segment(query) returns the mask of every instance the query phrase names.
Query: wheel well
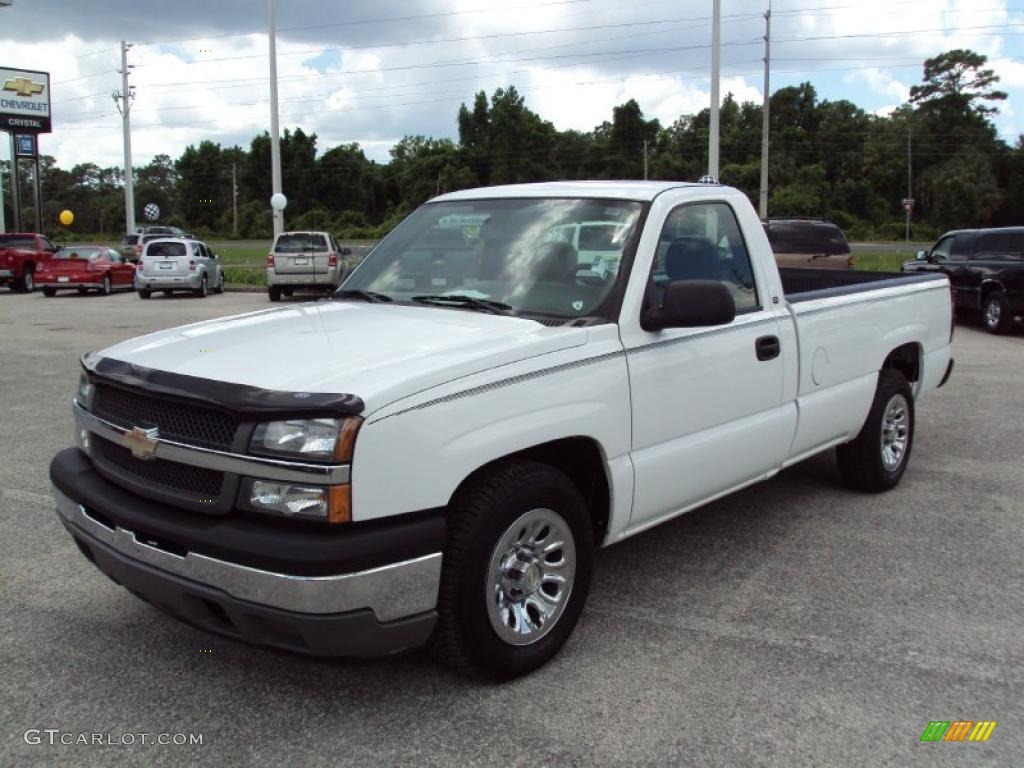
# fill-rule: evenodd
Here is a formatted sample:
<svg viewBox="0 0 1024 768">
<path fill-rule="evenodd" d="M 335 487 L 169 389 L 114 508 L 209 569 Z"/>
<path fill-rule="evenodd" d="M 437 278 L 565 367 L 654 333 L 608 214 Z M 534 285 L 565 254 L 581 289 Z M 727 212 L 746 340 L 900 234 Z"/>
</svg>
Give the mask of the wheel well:
<svg viewBox="0 0 1024 768">
<path fill-rule="evenodd" d="M 35 262 L 31 261 L 25 261 L 22 269 L 26 272 L 30 272 L 34 274 L 36 267 Z"/>
<path fill-rule="evenodd" d="M 882 368 L 894 369 L 904 374 L 909 382 L 917 382 L 920 376 L 920 363 L 921 353 L 919 344 L 913 342 L 902 345 L 891 351 L 883 363 Z"/>
<path fill-rule="evenodd" d="M 497 463 L 513 459 L 526 459 L 546 464 L 564 472 L 578 488 L 586 502 L 592 519 L 595 542 L 602 542 L 607 531 L 610 513 L 610 492 L 603 454 L 597 442 L 593 438 L 579 436 L 564 438 L 541 444 L 498 458 L 478 468 L 460 484 L 460 488 L 481 472 Z"/>
<path fill-rule="evenodd" d="M 997 291 L 1003 291 L 1004 289 L 1002 285 L 994 281 L 989 281 L 991 282 L 984 283 L 981 288 L 980 299 L 980 303 L 984 309 L 983 305 L 985 300 L 988 296 L 990 294 Z"/>
</svg>

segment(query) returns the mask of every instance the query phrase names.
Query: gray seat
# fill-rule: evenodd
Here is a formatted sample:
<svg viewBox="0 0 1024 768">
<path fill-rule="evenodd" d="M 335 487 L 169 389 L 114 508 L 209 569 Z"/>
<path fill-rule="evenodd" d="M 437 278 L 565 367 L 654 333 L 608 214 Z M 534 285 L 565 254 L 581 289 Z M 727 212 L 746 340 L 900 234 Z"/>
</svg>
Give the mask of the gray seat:
<svg viewBox="0 0 1024 768">
<path fill-rule="evenodd" d="M 719 280 L 721 276 L 719 259 L 716 246 L 707 238 L 695 236 L 683 236 L 672 241 L 665 256 L 665 272 L 669 280 Z"/>
</svg>

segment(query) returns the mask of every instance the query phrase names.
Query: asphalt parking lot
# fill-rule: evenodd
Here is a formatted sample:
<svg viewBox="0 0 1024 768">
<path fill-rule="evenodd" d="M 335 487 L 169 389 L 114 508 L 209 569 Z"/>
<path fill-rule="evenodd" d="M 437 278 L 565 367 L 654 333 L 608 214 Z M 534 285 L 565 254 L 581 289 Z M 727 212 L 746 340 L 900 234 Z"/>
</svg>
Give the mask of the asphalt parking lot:
<svg viewBox="0 0 1024 768">
<path fill-rule="evenodd" d="M 1024 336 L 992 337 L 975 326 L 959 326 L 955 341 L 956 371 L 950 384 L 920 405 L 915 450 L 902 485 L 881 497 L 858 495 L 839 488 L 833 463 L 823 457 L 602 552 L 590 601 L 574 636 L 554 663 L 528 678 L 496 687 L 453 675 L 422 651 L 373 662 L 325 662 L 249 647 L 199 632 L 163 615 L 119 588 L 86 562 L 58 522 L 49 497 L 48 462 L 72 438 L 69 408 L 82 352 L 155 329 L 268 306 L 265 293 L 194 297 L 44 297 L 0 292 L 0 554 L 3 604 L 0 765 L 180 765 L 200 760 L 219 765 L 554 765 L 805 766 L 1024 765 L 1024 475 L 1021 471 L 1021 426 L 1024 421 Z M 28 729 L 54 729 L 73 734 L 202 734 L 202 745 L 57 745 L 25 743 Z M 998 720 L 988 743 L 920 743 L 930 720 Z"/>
</svg>

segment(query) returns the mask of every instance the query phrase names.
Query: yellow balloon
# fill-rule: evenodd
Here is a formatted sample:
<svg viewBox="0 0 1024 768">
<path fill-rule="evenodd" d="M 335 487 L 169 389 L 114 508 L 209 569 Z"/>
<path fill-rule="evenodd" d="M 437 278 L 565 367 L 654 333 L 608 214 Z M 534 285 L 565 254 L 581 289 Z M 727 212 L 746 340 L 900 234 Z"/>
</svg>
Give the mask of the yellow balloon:
<svg viewBox="0 0 1024 768">
<path fill-rule="evenodd" d="M 65 226 L 69 226 L 73 223 L 74 219 L 74 214 L 69 210 L 63 210 L 59 215 L 60 223 Z"/>
</svg>

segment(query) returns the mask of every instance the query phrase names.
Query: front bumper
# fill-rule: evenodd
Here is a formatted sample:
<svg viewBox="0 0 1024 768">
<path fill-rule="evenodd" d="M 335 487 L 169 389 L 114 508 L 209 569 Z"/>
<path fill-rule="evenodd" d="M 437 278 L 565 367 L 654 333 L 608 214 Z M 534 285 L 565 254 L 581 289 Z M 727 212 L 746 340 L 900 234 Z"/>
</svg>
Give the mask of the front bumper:
<svg viewBox="0 0 1024 768">
<path fill-rule="evenodd" d="M 251 642 L 319 656 L 376 656 L 423 644 L 434 630 L 441 558 L 438 536 L 443 536 L 443 519 L 419 519 L 381 532 L 379 526 L 360 531 L 354 523 L 346 542 L 339 542 L 337 532 L 300 530 L 268 523 L 190 514 L 134 496 L 98 475 L 82 452 L 71 448 L 54 458 L 51 474 L 59 517 L 85 556 L 113 580 L 165 612 L 209 631 Z M 276 565 L 256 566 L 261 549 L 272 549 Z M 287 552 L 293 568 L 282 568 L 278 561 Z M 329 562 L 339 563 L 338 572 L 323 573 Z M 332 556 L 341 543 L 346 555 Z M 224 554 L 234 545 L 234 556 Z"/>
<path fill-rule="evenodd" d="M 137 288 L 146 288 L 154 290 L 185 289 L 193 290 L 199 286 L 203 273 L 197 271 L 187 275 L 167 276 L 157 274 L 147 275 L 136 271 L 135 283 Z"/>
</svg>

